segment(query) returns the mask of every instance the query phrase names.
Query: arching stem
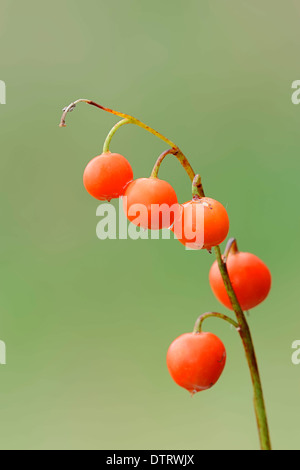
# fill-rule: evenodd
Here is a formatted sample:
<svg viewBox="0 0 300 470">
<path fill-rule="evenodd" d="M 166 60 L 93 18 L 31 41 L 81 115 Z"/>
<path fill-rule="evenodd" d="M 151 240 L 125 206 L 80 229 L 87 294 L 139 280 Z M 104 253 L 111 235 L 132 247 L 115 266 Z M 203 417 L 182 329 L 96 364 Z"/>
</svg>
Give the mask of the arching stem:
<svg viewBox="0 0 300 470">
<path fill-rule="evenodd" d="M 109 148 L 112 138 L 119 128 L 126 124 L 128 124 L 132 123 L 128 118 L 124 119 L 115 124 L 111 130 L 110 131 L 105 140 L 103 147 L 103 153 L 105 153 L 109 152 Z"/>
<path fill-rule="evenodd" d="M 156 178 L 158 177 L 158 174 L 161 164 L 167 155 L 172 154 L 173 156 L 175 151 L 176 153 L 176 150 L 172 148 L 173 149 L 168 149 L 161 154 L 158 158 L 155 164 L 151 173 L 151 177 Z"/>
<path fill-rule="evenodd" d="M 239 330 L 239 324 L 229 317 L 223 314 L 222 314 L 215 312 L 207 312 L 209 313 L 205 313 L 198 317 L 198 318 L 195 324 L 193 332 L 196 333 L 201 333 L 202 329 L 203 322 L 208 318 L 215 317 L 223 320 L 234 326 L 235 329 Z"/>
<path fill-rule="evenodd" d="M 195 174 L 188 160 L 182 152 L 177 148 L 177 149 L 172 148 L 163 152 L 158 158 L 155 164 L 151 173 L 151 177 L 158 177 L 158 174 L 161 164 L 167 155 L 171 154 L 175 156 L 181 164 L 184 169 L 192 181 L 194 180 Z"/>
<path fill-rule="evenodd" d="M 152 128 L 141 121 L 127 114 L 119 112 L 103 106 L 91 100 L 83 99 L 78 99 L 72 103 L 68 106 L 64 108 L 60 123 L 60 127 L 66 127 L 66 116 L 69 112 L 74 110 L 78 103 L 86 103 L 90 105 L 94 106 L 109 113 L 113 114 L 123 119 L 128 119 L 134 124 L 142 128 L 156 136 L 168 144 L 171 148 L 178 149 L 175 143 L 170 140 Z"/>
<path fill-rule="evenodd" d="M 269 433 L 267 417 L 261 381 L 255 352 L 250 330 L 245 316 L 238 301 L 230 280 L 226 264 L 223 259 L 221 254 L 220 247 L 216 245 L 215 252 L 219 267 L 225 287 L 238 321 L 239 329 L 239 333 L 241 337 L 245 352 L 250 372 L 254 393 L 254 405 L 257 423 L 260 442 L 262 450 L 271 450 L 271 445 Z"/>
<path fill-rule="evenodd" d="M 63 109 L 63 114 L 62 114 L 59 126 L 62 127 L 66 127 L 66 117 L 68 113 L 74 110 L 78 103 L 86 103 L 93 106 L 112 114 L 117 116 L 127 121 L 140 127 L 149 132 L 163 141 L 168 144 L 172 151 L 166 154 L 172 153 L 180 162 L 190 178 L 191 181 L 193 181 L 195 174 L 187 158 L 176 144 L 166 137 L 146 124 L 130 115 L 113 110 L 105 107 L 91 100 L 83 99 L 78 99 Z M 158 167 L 156 171 L 158 172 L 159 167 L 162 161 L 166 155 L 158 162 Z M 114 132 L 112 128 L 113 135 L 114 135 L 115 131 Z M 108 143 L 109 146 L 111 138 Z"/>
</svg>

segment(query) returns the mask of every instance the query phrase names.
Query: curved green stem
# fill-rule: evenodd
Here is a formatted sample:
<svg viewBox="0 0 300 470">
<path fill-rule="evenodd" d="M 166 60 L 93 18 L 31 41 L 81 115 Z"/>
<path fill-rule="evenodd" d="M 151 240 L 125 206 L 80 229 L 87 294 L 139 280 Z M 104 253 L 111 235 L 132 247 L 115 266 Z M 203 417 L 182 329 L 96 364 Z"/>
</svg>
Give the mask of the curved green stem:
<svg viewBox="0 0 300 470">
<path fill-rule="evenodd" d="M 238 321 L 239 327 L 239 331 L 243 344 L 250 371 L 254 394 L 254 405 L 257 423 L 260 442 L 262 450 L 271 450 L 271 445 L 269 433 L 267 417 L 261 381 L 255 352 L 250 330 L 245 316 L 238 301 L 230 280 L 226 264 L 223 259 L 221 254 L 220 247 L 216 245 L 215 250 L 216 256 L 225 287 Z"/>
<path fill-rule="evenodd" d="M 163 152 L 158 158 L 155 164 L 151 173 L 151 177 L 158 177 L 158 174 L 161 164 L 167 155 L 171 154 L 175 156 L 181 164 L 192 181 L 194 180 L 195 174 L 188 160 L 182 152 L 178 149 L 171 148 Z"/>
<path fill-rule="evenodd" d="M 236 322 L 231 318 L 223 314 L 222 314 L 215 312 L 207 312 L 209 313 L 205 313 L 198 317 L 195 324 L 193 332 L 196 333 L 201 333 L 202 329 L 203 322 L 208 318 L 215 317 L 223 320 L 227 322 L 233 326 L 238 330 L 239 330 L 239 324 Z"/>
<path fill-rule="evenodd" d="M 176 154 L 176 150 L 173 149 L 175 148 L 170 148 L 172 149 L 168 149 L 161 154 L 158 158 L 155 164 L 151 173 L 150 177 L 157 178 L 158 176 L 158 174 L 161 164 L 167 155 L 172 154 L 173 156 L 175 152 Z"/>
<path fill-rule="evenodd" d="M 142 128 L 156 136 L 162 140 L 166 143 L 171 147 L 175 149 L 179 149 L 174 142 L 164 136 L 160 133 L 144 123 L 130 115 L 107 108 L 91 100 L 83 99 L 78 99 L 63 109 L 63 112 L 59 126 L 62 127 L 66 127 L 66 123 L 65 121 L 67 113 L 73 111 L 77 105 L 79 103 L 83 102 L 96 107 L 107 112 L 115 115 L 121 118 L 130 120 L 134 124 Z"/>
<path fill-rule="evenodd" d="M 124 119 L 125 119 L 149 132 L 163 141 L 168 144 L 171 148 L 173 152 L 167 152 L 173 154 L 180 162 L 190 178 L 192 182 L 194 180 L 195 174 L 187 158 L 176 144 L 166 137 L 146 124 L 130 115 L 113 110 L 105 107 L 90 100 L 84 99 L 78 99 L 63 109 L 63 113 L 60 122 L 59 127 L 66 127 L 66 115 L 70 112 L 74 110 L 78 103 L 83 102 L 96 107 L 107 112 L 115 115 Z M 158 169 L 160 165 L 164 157 L 159 161 Z"/>
<path fill-rule="evenodd" d="M 127 118 L 125 119 L 124 119 L 115 124 L 113 127 L 110 131 L 105 140 L 103 147 L 103 153 L 105 153 L 109 152 L 109 148 L 112 138 L 119 128 L 126 124 L 129 124 L 133 122 L 128 119 Z"/>
</svg>

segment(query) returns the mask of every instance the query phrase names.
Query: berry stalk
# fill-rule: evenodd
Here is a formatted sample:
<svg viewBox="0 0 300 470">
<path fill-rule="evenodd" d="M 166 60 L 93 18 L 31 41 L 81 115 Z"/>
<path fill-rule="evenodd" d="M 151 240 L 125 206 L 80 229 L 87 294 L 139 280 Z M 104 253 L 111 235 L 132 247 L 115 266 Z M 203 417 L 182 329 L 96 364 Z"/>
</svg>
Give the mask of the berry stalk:
<svg viewBox="0 0 300 470">
<path fill-rule="evenodd" d="M 242 340 L 249 368 L 254 392 L 254 405 L 257 423 L 260 442 L 262 450 L 271 450 L 271 444 L 265 405 L 262 386 L 255 352 L 251 334 L 245 315 L 241 308 L 230 280 L 226 264 L 223 259 L 221 254 L 220 247 L 216 245 L 215 252 L 219 267 L 227 292 L 238 321 L 239 328 L 238 330 Z"/>
<path fill-rule="evenodd" d="M 229 253 L 237 253 L 239 252 L 236 239 L 234 238 L 230 238 L 227 243 L 223 256 L 223 260 L 225 264 L 226 264 Z"/>
<path fill-rule="evenodd" d="M 112 138 L 119 128 L 123 126 L 124 125 L 132 123 L 132 121 L 128 119 L 124 119 L 115 124 L 107 136 L 104 143 L 103 148 L 103 153 L 107 153 L 109 152 L 109 148 Z"/>
<path fill-rule="evenodd" d="M 177 147 L 176 149 L 172 148 L 165 151 L 159 156 L 155 164 L 151 173 L 151 177 L 158 177 L 158 173 L 161 165 L 166 156 L 170 154 L 175 156 L 181 164 L 182 166 L 185 170 L 189 177 L 191 181 L 193 181 L 195 177 L 195 173 L 190 164 L 188 160 L 179 148 Z"/>
<path fill-rule="evenodd" d="M 192 184 L 192 190 L 193 200 L 198 200 L 204 197 L 205 197 L 204 189 L 203 188 L 201 176 L 198 173 L 194 178 Z"/>
<path fill-rule="evenodd" d="M 196 333 L 201 333 L 202 331 L 202 326 L 205 319 L 215 317 L 221 319 L 227 322 L 232 326 L 239 331 L 239 324 L 236 322 L 231 318 L 223 314 L 222 314 L 215 312 L 207 312 L 209 313 L 205 313 L 198 317 L 195 324 L 193 332 Z"/>
</svg>

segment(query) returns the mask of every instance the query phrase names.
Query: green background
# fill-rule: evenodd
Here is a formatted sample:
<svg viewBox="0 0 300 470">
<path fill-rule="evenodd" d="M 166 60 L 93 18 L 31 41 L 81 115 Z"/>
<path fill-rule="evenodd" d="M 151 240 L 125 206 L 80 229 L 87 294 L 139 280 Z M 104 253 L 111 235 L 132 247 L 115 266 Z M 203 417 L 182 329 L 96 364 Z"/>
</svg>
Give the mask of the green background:
<svg viewBox="0 0 300 470">
<path fill-rule="evenodd" d="M 257 254 L 271 267 L 274 287 L 268 300 L 251 313 L 250 321 L 262 375 L 273 443 L 276 449 L 299 449 L 300 366 L 291 365 L 292 342 L 300 337 L 299 306 L 299 184 L 300 108 L 291 103 L 291 83 L 299 77 L 299 1 L 252 0 L 147 2 L 139 0 L 46 2 L 1 0 L 0 33 L 1 79 L 7 83 L 7 104 L 0 106 L 1 138 L 0 182 L 1 200 L 0 337 L 7 345 L 7 366 L 0 366 L 0 449 L 254 449 L 258 447 L 250 380 L 240 339 L 228 325 L 215 319 L 207 321 L 205 328 L 219 335 L 228 350 L 228 362 L 221 380 L 213 389 L 190 398 L 187 392 L 173 384 L 164 361 L 169 344 L 180 334 L 191 330 L 198 314 L 213 310 L 224 312 L 209 288 L 208 273 L 214 255 L 186 250 L 175 240 L 119 240 L 99 241 L 96 236 L 96 202 L 83 190 L 82 173 L 89 160 L 101 152 L 103 140 L 116 118 L 84 104 L 68 117 L 68 129 L 58 129 L 61 107 L 82 96 L 136 116 L 161 131 L 180 146 L 202 177 L 207 195 L 219 200 L 227 207 L 231 222 L 231 235 L 238 238 L 240 249 Z M 117 133 L 110 148 L 125 155 L 131 162 L 136 177 L 148 176 L 156 158 L 167 146 L 139 128 L 127 126 Z M 190 182 L 178 163 L 169 156 L 159 174 L 173 184 L 182 202 L 190 198 Z"/>
</svg>

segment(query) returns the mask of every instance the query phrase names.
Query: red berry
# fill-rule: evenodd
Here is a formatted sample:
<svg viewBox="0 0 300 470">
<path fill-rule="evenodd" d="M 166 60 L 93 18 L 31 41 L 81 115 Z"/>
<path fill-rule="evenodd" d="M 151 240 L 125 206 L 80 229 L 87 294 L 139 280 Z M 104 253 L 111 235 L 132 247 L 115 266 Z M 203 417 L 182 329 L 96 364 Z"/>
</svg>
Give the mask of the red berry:
<svg viewBox="0 0 300 470">
<path fill-rule="evenodd" d="M 95 198 L 99 200 L 110 200 L 122 196 L 127 185 L 133 178 L 133 172 L 130 164 L 125 157 L 119 154 L 107 152 L 100 155 L 91 160 L 86 167 L 84 172 L 83 179 L 84 185 L 87 191 Z"/>
<path fill-rule="evenodd" d="M 191 249 L 210 249 L 214 246 L 218 245 L 224 241 L 228 234 L 229 230 L 229 220 L 228 215 L 223 205 L 217 201 L 208 197 L 204 197 L 200 199 L 194 199 L 181 205 L 181 209 L 179 217 L 175 219 L 174 226 L 172 229 L 177 238 L 182 244 Z"/>
<path fill-rule="evenodd" d="M 130 221 L 136 225 L 146 229 L 151 229 L 155 230 L 164 228 L 168 228 L 174 223 L 174 216 L 177 212 L 179 207 L 175 190 L 168 182 L 154 177 L 148 178 L 141 178 L 133 181 L 128 185 L 124 194 L 124 210 L 127 217 Z"/>
<path fill-rule="evenodd" d="M 209 389 L 217 382 L 224 369 L 226 361 L 226 350 L 221 340 L 212 333 L 203 332 L 201 333 L 190 333 L 184 334 L 175 339 L 169 348 L 167 355 L 167 365 L 171 376 L 178 385 L 186 389 L 193 394 L 197 392 Z"/>
<path fill-rule="evenodd" d="M 242 252 L 230 253 L 227 260 L 227 266 L 229 277 L 236 294 L 238 300 L 243 310 L 250 310 L 265 300 L 271 288 L 271 274 L 267 266 L 254 254 Z M 215 262 L 212 267 L 209 274 L 210 284 L 214 294 L 221 303 L 233 311 L 231 303 L 226 291 L 219 269 L 217 262 Z"/>
</svg>

